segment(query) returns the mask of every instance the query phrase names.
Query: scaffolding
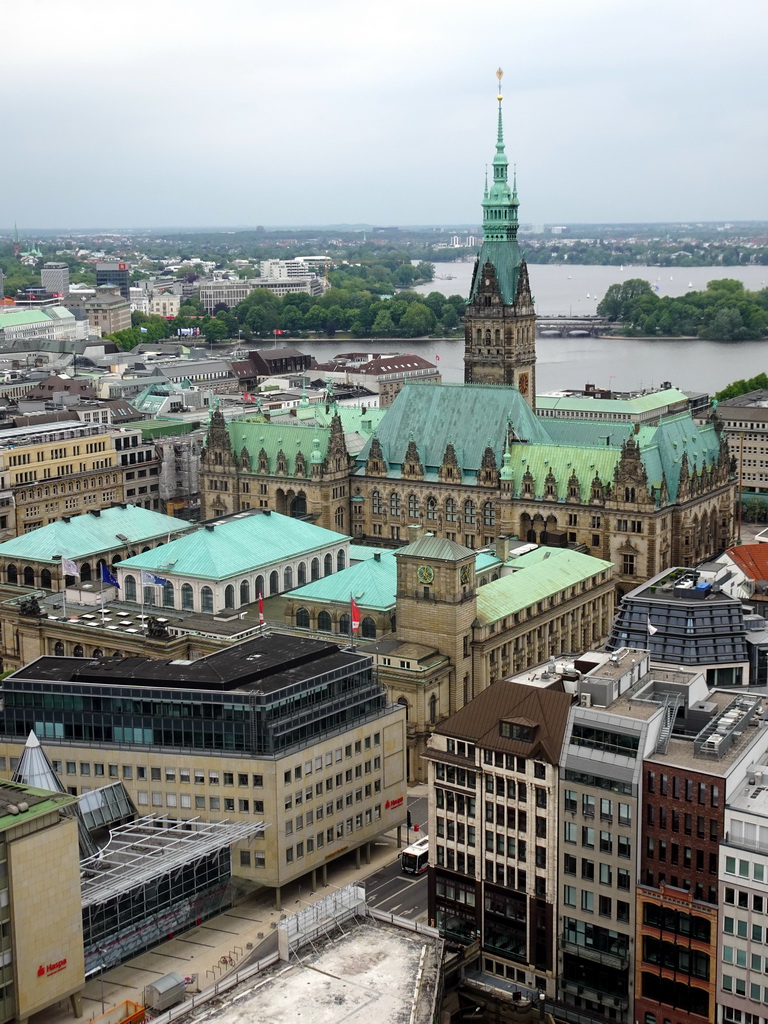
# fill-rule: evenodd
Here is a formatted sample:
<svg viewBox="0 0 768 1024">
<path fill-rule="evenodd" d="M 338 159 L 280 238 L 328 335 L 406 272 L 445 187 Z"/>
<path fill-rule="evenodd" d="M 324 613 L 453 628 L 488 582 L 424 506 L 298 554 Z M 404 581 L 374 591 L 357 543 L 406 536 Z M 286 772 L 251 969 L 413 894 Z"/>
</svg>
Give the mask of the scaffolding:
<svg viewBox="0 0 768 1024">
<path fill-rule="evenodd" d="M 176 933 L 220 911 L 231 903 L 231 844 L 251 839 L 265 828 L 263 822 L 203 822 L 198 819 L 181 821 L 163 816 L 149 815 L 111 830 L 109 843 L 97 853 L 81 862 L 81 890 L 86 968 L 86 975 L 114 966 Z"/>
</svg>

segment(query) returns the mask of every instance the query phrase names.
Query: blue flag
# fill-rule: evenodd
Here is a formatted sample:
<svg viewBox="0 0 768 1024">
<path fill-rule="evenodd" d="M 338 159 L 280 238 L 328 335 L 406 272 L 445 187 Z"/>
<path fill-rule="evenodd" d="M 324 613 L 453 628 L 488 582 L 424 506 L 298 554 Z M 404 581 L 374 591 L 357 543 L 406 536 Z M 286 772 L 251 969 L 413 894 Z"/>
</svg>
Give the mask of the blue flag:
<svg viewBox="0 0 768 1024">
<path fill-rule="evenodd" d="M 142 584 L 150 586 L 158 586 L 162 587 L 166 586 L 168 581 L 164 578 L 150 571 L 142 570 L 141 575 Z"/>
<path fill-rule="evenodd" d="M 119 589 L 121 589 L 116 576 L 102 563 L 101 570 L 101 579 L 102 583 L 113 586 Z"/>
</svg>

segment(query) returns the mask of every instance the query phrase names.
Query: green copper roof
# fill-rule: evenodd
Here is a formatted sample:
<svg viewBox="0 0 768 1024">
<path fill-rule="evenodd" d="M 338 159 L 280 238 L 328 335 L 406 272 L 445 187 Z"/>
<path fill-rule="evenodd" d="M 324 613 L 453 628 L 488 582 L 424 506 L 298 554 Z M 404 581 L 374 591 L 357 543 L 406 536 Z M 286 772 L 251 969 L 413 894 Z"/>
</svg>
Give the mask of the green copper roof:
<svg viewBox="0 0 768 1024">
<path fill-rule="evenodd" d="M 669 406 L 688 401 L 688 397 L 678 389 L 673 388 L 628 399 L 598 399 L 575 396 L 537 396 L 536 405 L 539 410 L 552 409 L 560 411 L 593 412 L 599 409 L 601 414 L 634 415 L 664 409 Z"/>
<path fill-rule="evenodd" d="M 367 559 L 329 576 L 312 582 L 291 592 L 291 598 L 300 601 L 317 601 L 349 604 L 352 595 L 361 608 L 385 611 L 394 610 L 397 584 L 397 563 L 393 551 L 387 551 L 378 558 Z"/>
<path fill-rule="evenodd" d="M 477 589 L 477 620 L 483 626 L 520 611 L 612 567 L 612 563 L 586 554 L 568 549 L 540 548 L 514 559 L 517 571 Z"/>
<path fill-rule="evenodd" d="M 319 461 L 323 461 L 326 455 L 330 433 L 330 427 L 301 426 L 292 424 L 260 422 L 246 419 L 239 419 L 227 422 L 227 428 L 235 454 L 239 457 L 243 446 L 247 450 L 250 460 L 250 469 L 257 473 L 260 451 L 264 450 L 268 459 L 269 474 L 276 474 L 278 455 L 281 449 L 285 456 L 288 476 L 296 476 L 296 457 L 300 453 L 304 456 L 305 476 L 310 476 L 313 451 L 320 456 Z"/>
<path fill-rule="evenodd" d="M 121 561 L 120 569 L 148 569 L 156 573 L 219 580 L 251 572 L 285 559 L 311 554 L 319 548 L 334 544 L 339 545 L 348 540 L 346 536 L 297 519 L 275 513 L 244 513 L 209 524 L 158 548 Z"/>
<path fill-rule="evenodd" d="M 406 555 L 416 558 L 430 558 L 448 561 L 460 561 L 472 555 L 472 550 L 451 540 L 428 533 L 414 542 L 397 550 L 396 555 Z"/>
<path fill-rule="evenodd" d="M 10 312 L 0 313 L 0 330 L 7 327 L 49 323 L 53 319 L 74 319 L 73 314 L 67 310 L 58 311 L 60 307 L 50 307 L 46 310 L 39 310 L 33 309 Z M 51 313 L 53 309 L 57 310 L 56 314 Z"/>
<path fill-rule="evenodd" d="M 564 445 L 589 447 L 608 446 L 620 447 L 625 440 L 633 433 L 634 425 L 630 420 L 617 421 L 608 419 L 588 420 L 565 418 L 546 418 L 547 429 L 553 442 Z"/>
<path fill-rule="evenodd" d="M 335 574 L 312 582 L 291 592 L 290 597 L 300 601 L 304 600 L 328 603 L 349 603 L 351 595 L 361 608 L 383 611 L 392 611 L 396 603 L 397 575 L 397 555 L 407 550 L 408 554 L 414 554 L 414 549 L 419 542 L 396 551 L 382 551 L 379 558 L 371 557 Z M 452 545 L 451 551 L 456 548 L 461 548 L 462 558 L 472 554 L 471 550 L 430 535 L 421 539 L 438 543 L 419 548 L 416 554 L 421 557 L 446 558 L 453 561 L 453 555 L 442 544 Z M 500 561 L 488 552 L 477 552 L 476 557 L 476 573 L 493 565 L 500 565 Z M 427 550 L 442 552 L 438 554 L 426 554 Z M 375 555 L 377 549 L 371 549 Z"/>
<path fill-rule="evenodd" d="M 642 426 L 634 438 L 641 448 L 641 456 L 647 473 L 649 486 L 661 487 L 662 473 L 666 480 L 670 503 L 676 502 L 679 489 L 682 457 L 686 452 L 689 470 L 700 472 L 705 466 L 710 467 L 718 462 L 720 451 L 720 440 L 712 424 L 700 428 L 693 420 L 690 413 L 686 412 L 664 418 L 657 426 Z"/>
<path fill-rule="evenodd" d="M 80 561 L 126 545 L 133 546 L 168 536 L 184 533 L 192 529 L 190 523 L 130 504 L 125 507 L 115 506 L 101 510 L 97 516 L 91 512 L 71 517 L 69 521 L 59 520 L 0 544 L 0 557 L 55 563 L 54 555 Z"/>
<path fill-rule="evenodd" d="M 510 468 L 516 496 L 522 492 L 525 473 L 529 471 L 533 479 L 534 497 L 539 498 L 544 496 L 547 477 L 551 473 L 556 483 L 558 500 L 567 498 L 569 481 L 574 473 L 579 481 L 582 499 L 588 500 L 592 481 L 596 474 L 603 484 L 613 483 L 613 472 L 622 455 L 619 447 L 584 447 L 550 444 L 546 445 L 512 445 L 510 451 Z"/>
<path fill-rule="evenodd" d="M 396 476 L 405 458 L 410 439 L 415 439 L 424 470 L 435 469 L 442 465 L 447 443 L 454 445 L 458 462 L 464 472 L 475 473 L 480 469 L 483 455 L 488 444 L 495 453 L 500 464 L 510 425 L 518 438 L 533 442 L 548 442 L 549 438 L 546 423 L 536 417 L 516 388 L 488 385 L 419 384 L 403 387 L 387 410 L 376 432 L 384 456 Z M 358 463 L 366 461 L 370 446 L 370 440 L 358 458 Z"/>
</svg>

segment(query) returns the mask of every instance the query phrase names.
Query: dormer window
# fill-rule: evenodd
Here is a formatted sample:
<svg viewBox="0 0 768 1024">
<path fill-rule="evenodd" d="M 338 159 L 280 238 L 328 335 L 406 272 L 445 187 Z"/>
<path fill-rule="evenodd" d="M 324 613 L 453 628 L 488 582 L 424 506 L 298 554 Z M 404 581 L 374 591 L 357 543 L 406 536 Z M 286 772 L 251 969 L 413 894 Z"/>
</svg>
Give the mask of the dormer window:
<svg viewBox="0 0 768 1024">
<path fill-rule="evenodd" d="M 534 737 L 535 727 L 529 724 L 511 721 L 502 721 L 500 724 L 500 737 L 526 743 L 533 743 Z"/>
</svg>

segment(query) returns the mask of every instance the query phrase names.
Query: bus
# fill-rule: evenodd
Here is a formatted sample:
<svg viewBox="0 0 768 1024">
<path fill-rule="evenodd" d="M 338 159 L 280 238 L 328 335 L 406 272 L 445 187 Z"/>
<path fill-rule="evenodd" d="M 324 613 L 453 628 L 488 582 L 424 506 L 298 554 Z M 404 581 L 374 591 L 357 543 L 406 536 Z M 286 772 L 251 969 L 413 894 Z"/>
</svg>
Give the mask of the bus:
<svg viewBox="0 0 768 1024">
<path fill-rule="evenodd" d="M 429 837 L 425 835 L 402 851 L 401 856 L 401 869 L 404 873 L 413 874 L 420 874 L 426 871 L 428 866 L 429 846 Z"/>
</svg>

